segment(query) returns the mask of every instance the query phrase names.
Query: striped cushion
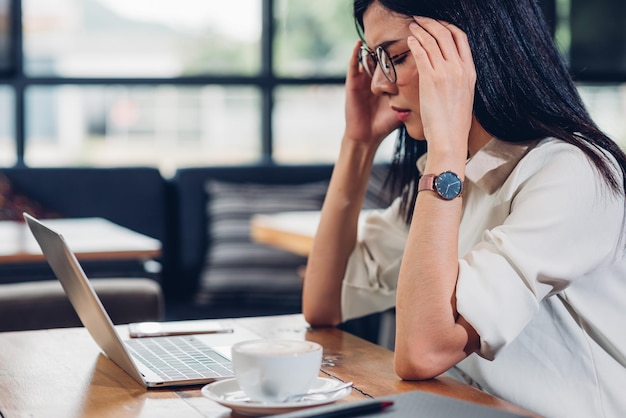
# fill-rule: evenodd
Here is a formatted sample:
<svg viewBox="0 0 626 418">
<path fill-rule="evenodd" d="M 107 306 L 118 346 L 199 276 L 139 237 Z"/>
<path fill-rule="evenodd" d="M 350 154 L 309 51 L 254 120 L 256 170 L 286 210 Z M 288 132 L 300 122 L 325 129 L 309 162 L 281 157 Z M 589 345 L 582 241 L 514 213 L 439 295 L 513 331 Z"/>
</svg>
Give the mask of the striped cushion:
<svg viewBox="0 0 626 418">
<path fill-rule="evenodd" d="M 306 258 L 288 252 L 252 242 L 250 238 L 250 217 L 254 214 L 264 214 L 282 211 L 320 210 L 328 182 L 318 182 L 295 185 L 277 185 L 242 183 L 229 183 L 212 180 L 206 183 L 205 188 L 208 195 L 206 211 L 209 219 L 208 234 L 208 250 L 206 256 L 206 266 L 202 275 L 196 301 L 200 305 L 209 303 L 216 298 L 228 296 L 240 296 L 254 299 L 258 301 L 271 300 L 276 303 L 299 303 L 300 298 L 301 282 L 297 270 L 306 263 Z"/>
</svg>

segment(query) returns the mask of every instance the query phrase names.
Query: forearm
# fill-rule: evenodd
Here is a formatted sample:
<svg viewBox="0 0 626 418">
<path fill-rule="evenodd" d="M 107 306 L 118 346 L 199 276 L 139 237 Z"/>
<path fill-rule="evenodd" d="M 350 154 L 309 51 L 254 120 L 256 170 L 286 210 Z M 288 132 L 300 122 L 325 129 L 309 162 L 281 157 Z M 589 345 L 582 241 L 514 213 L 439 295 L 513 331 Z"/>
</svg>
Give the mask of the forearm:
<svg viewBox="0 0 626 418">
<path fill-rule="evenodd" d="M 399 276 L 397 299 L 396 369 L 401 377 L 412 379 L 429 378 L 441 373 L 465 357 L 469 346 L 474 344 L 464 322 L 460 321 L 456 310 L 455 293 L 458 271 L 458 237 L 462 206 L 462 197 L 447 201 L 429 191 L 422 191 L 417 197 L 414 214 Z M 437 174 L 450 169 L 463 177 L 464 171 L 464 160 L 460 157 L 438 159 L 434 154 L 425 172 Z"/>
<path fill-rule="evenodd" d="M 341 295 L 342 281 L 345 274 L 347 261 L 356 243 L 358 219 L 362 206 L 373 161 L 375 149 L 371 146 L 344 138 L 339 157 L 335 165 L 322 211 L 319 225 L 308 260 L 303 289 L 303 312 L 310 325 L 336 325 L 341 322 Z"/>
</svg>

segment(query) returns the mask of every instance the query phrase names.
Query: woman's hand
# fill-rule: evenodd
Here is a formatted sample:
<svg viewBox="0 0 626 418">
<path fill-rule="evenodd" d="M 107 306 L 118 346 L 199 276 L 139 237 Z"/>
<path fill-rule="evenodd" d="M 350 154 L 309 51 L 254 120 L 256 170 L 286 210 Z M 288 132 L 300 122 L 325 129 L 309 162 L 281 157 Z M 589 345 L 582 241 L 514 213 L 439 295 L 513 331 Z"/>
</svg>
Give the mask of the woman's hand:
<svg viewBox="0 0 626 418">
<path fill-rule="evenodd" d="M 359 57 L 361 44 L 360 40 L 354 48 L 346 78 L 346 127 L 339 154 L 335 164 L 322 209 L 320 221 L 308 259 L 303 287 L 302 308 L 307 322 L 313 326 L 335 326 L 342 322 L 342 308 L 341 304 L 342 284 L 349 258 L 357 242 L 358 221 L 365 195 L 375 153 L 383 139 L 400 125 L 386 97 L 374 95 L 371 90 L 372 79 L 360 68 Z"/>
<path fill-rule="evenodd" d="M 371 77 L 360 68 L 359 57 L 362 42 L 358 41 L 355 47 L 350 61 L 346 79 L 346 126 L 345 137 L 356 142 L 369 143 L 377 147 L 391 132 L 399 127 L 400 123 L 389 105 L 386 97 L 374 95 L 371 90 Z"/>
<path fill-rule="evenodd" d="M 440 151 L 446 153 L 453 152 L 466 158 L 467 152 L 469 132 L 472 121 L 474 92 L 476 79 L 475 67 L 466 34 L 453 24 L 423 17 L 415 17 L 415 23 L 409 24 L 412 35 L 408 39 L 408 44 L 417 65 L 419 76 L 420 113 L 429 150 L 429 155 Z"/>
</svg>

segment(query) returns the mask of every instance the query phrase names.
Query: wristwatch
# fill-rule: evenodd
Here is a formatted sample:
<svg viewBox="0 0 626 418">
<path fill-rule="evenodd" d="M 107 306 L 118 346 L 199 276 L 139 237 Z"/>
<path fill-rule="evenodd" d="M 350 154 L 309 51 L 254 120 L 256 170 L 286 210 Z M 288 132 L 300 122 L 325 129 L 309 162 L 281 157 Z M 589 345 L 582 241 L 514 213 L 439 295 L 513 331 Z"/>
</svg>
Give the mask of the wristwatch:
<svg viewBox="0 0 626 418">
<path fill-rule="evenodd" d="M 458 175 L 450 171 L 446 171 L 438 175 L 430 174 L 423 175 L 419 180 L 418 187 L 418 192 L 420 191 L 427 190 L 436 192 L 440 197 L 446 200 L 451 200 L 461 195 L 463 187 L 463 184 Z"/>
</svg>

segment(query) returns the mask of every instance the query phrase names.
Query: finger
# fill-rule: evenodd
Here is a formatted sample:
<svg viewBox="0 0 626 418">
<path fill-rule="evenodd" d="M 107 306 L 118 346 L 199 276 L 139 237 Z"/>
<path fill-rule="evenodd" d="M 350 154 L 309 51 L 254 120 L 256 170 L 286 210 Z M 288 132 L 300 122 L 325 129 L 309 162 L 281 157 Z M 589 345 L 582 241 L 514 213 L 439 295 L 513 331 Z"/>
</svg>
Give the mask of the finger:
<svg viewBox="0 0 626 418">
<path fill-rule="evenodd" d="M 362 45 L 362 41 L 358 40 L 355 45 L 353 49 L 349 64 L 349 73 L 357 75 L 359 74 L 364 70 L 360 66 L 360 58 L 359 60 L 360 53 L 360 49 Z"/>
<path fill-rule="evenodd" d="M 415 36 L 412 35 L 407 38 L 407 43 L 414 59 L 419 72 L 422 73 L 427 70 L 432 71 L 433 69 L 433 65 L 429 56 L 426 50 L 421 43 Z"/>
<path fill-rule="evenodd" d="M 437 41 L 426 29 L 417 23 L 411 23 L 409 27 L 413 36 L 417 41 L 428 57 L 430 64 L 435 67 L 442 64 L 445 60 L 445 59 Z"/>
<path fill-rule="evenodd" d="M 451 31 L 443 22 L 430 18 L 417 16 L 414 19 L 419 26 L 434 40 L 440 53 L 445 60 L 453 60 L 460 56 L 457 47 L 456 42 Z M 428 42 L 429 45 L 432 45 L 432 42 Z"/>
<path fill-rule="evenodd" d="M 472 54 L 467 35 L 458 27 L 451 23 L 447 23 L 446 26 L 450 31 L 457 47 L 459 55 L 464 62 L 473 62 Z"/>
<path fill-rule="evenodd" d="M 471 80 L 475 81 L 476 77 L 476 72 L 472 54 L 468 39 L 467 34 L 455 25 L 448 22 L 441 22 L 450 32 L 455 43 L 457 52 L 463 66 L 470 76 Z"/>
</svg>

